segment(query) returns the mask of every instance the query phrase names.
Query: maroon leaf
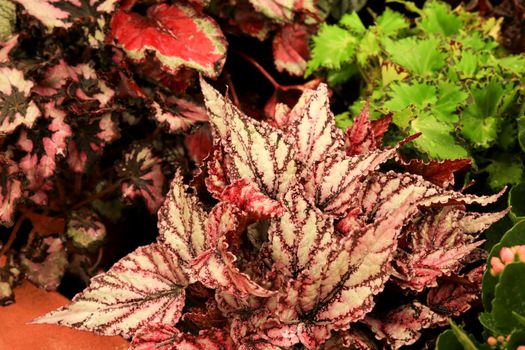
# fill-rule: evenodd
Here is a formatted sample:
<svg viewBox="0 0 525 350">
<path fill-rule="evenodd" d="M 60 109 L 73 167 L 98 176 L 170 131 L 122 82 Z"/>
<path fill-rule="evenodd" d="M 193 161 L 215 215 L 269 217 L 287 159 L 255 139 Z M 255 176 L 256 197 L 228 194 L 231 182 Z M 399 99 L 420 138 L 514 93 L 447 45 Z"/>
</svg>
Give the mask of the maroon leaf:
<svg viewBox="0 0 525 350">
<path fill-rule="evenodd" d="M 151 324 L 151 323 L 138 331 L 134 337 L 130 349 L 133 350 L 148 350 L 152 349 L 163 350 L 177 350 L 181 349 L 188 350 L 233 350 L 234 348 L 232 341 L 227 332 L 221 329 L 212 329 L 201 331 L 197 336 L 187 333 L 183 333 L 176 328 L 168 324 Z"/>
<path fill-rule="evenodd" d="M 211 135 L 211 131 L 208 125 L 204 125 L 197 129 L 192 134 L 186 135 L 184 143 L 188 152 L 190 158 L 198 165 L 203 164 L 206 157 L 210 154 L 213 144 L 212 136 Z"/>
<path fill-rule="evenodd" d="M 74 297 L 72 305 L 65 306 L 33 321 L 33 323 L 42 323 L 57 324 L 84 330 L 90 330 L 103 335 L 122 335 L 128 338 L 145 323 L 152 323 L 159 322 L 169 324 L 174 324 L 179 320 L 185 300 L 185 293 L 184 288 L 189 282 L 189 278 L 181 269 L 177 262 L 177 256 L 165 247 L 159 244 L 153 244 L 141 247 L 119 261 L 107 272 L 99 275 L 92 279 L 90 286 L 83 292 Z"/>
<path fill-rule="evenodd" d="M 135 13 L 128 13 L 122 10 L 114 14 L 111 21 L 111 31 L 118 44 L 124 49 L 132 60 L 140 62 L 146 59 L 146 50 L 152 50 L 164 69 L 169 72 L 175 73 L 183 66 L 199 70 L 211 77 L 217 77 L 220 73 L 225 60 L 226 42 L 220 29 L 213 19 L 195 11 L 192 7 L 178 3 L 173 5 L 162 4 L 149 7 L 145 17 Z"/>
<path fill-rule="evenodd" d="M 309 57 L 309 43 L 311 31 L 311 27 L 296 23 L 295 23 L 282 27 L 280 31 L 275 34 L 273 41 L 273 48 L 274 62 L 278 71 L 281 72 L 285 71 L 292 75 L 299 76 L 304 75 Z"/>
<path fill-rule="evenodd" d="M 124 155 L 124 159 L 117 165 L 117 170 L 119 174 L 124 180 L 121 187 L 123 197 L 132 200 L 138 197 L 142 197 L 151 213 L 155 213 L 158 209 L 164 200 L 163 193 L 164 177 L 161 167 L 159 158 L 153 155 L 152 149 L 145 146 L 137 145 Z"/>
<path fill-rule="evenodd" d="M 34 86 L 33 82 L 25 79 L 23 72 L 14 68 L 4 67 L 0 67 L 0 102 L 1 106 L 0 113 L 0 135 L 12 133 L 16 128 L 22 125 L 31 128 L 41 113 L 35 102 L 30 99 L 31 88 Z"/>
<path fill-rule="evenodd" d="M 438 325 L 443 325 L 447 323 L 448 317 L 436 313 L 426 306 L 414 301 L 412 304 L 404 305 L 390 312 L 379 319 L 375 319 L 371 317 L 367 317 L 364 322 L 372 328 L 378 339 L 386 339 L 393 349 L 397 349 L 405 345 L 410 345 L 416 342 L 421 335 L 420 330 Z"/>
<path fill-rule="evenodd" d="M 423 176 L 427 180 L 439 186 L 446 188 L 454 185 L 454 172 L 467 168 L 471 165 L 471 159 L 442 160 L 444 161 L 433 160 L 426 162 L 420 160 L 414 159 L 407 162 L 400 158 L 400 161 L 404 168 L 409 172 Z"/>
<path fill-rule="evenodd" d="M 458 316 L 470 309 L 473 302 L 479 299 L 480 291 L 478 286 L 472 285 L 469 286 L 452 282 L 445 282 L 430 290 L 427 295 L 427 305 L 434 311 L 450 317 L 454 316 Z"/>
<path fill-rule="evenodd" d="M 7 151 L 0 155 L 0 224 L 7 226 L 12 226 L 17 203 L 22 199 L 22 190 L 23 190 L 20 170 L 16 162 L 11 159 L 12 155 L 12 152 Z"/>
</svg>

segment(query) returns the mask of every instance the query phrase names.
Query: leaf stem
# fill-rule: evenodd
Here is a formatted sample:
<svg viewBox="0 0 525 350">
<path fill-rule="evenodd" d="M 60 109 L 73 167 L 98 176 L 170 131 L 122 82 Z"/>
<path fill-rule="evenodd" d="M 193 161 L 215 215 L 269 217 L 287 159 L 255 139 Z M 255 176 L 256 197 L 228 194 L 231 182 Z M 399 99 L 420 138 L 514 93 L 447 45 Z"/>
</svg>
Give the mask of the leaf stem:
<svg viewBox="0 0 525 350">
<path fill-rule="evenodd" d="M 72 210 L 77 209 L 88 203 L 100 198 L 112 192 L 118 188 L 121 184 L 121 181 L 119 181 L 107 186 L 107 187 L 100 191 L 92 195 L 77 203 L 72 206 Z"/>
<path fill-rule="evenodd" d="M 0 256 L 4 255 L 8 251 L 15 240 L 18 232 L 20 228 L 26 217 L 23 213 L 18 219 L 13 228 L 10 235 L 8 240 L 4 246 L 2 248 L 0 252 Z"/>
</svg>

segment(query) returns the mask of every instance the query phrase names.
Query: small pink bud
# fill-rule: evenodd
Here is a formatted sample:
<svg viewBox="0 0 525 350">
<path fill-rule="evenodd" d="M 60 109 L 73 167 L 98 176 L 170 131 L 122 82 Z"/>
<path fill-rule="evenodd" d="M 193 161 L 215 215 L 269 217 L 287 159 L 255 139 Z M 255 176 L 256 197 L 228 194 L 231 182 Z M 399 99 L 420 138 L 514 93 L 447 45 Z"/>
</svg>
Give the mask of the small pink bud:
<svg viewBox="0 0 525 350">
<path fill-rule="evenodd" d="M 498 275 L 504 269 L 504 265 L 499 258 L 495 257 L 492 257 L 490 261 L 491 267 L 490 273 L 494 276 Z"/>
<path fill-rule="evenodd" d="M 497 343 L 497 341 L 495 337 L 491 336 L 487 338 L 487 341 L 488 345 L 493 346 L 495 346 Z"/>
<path fill-rule="evenodd" d="M 525 350 L 525 345 L 521 345 L 517 347 L 517 350 Z"/>
<path fill-rule="evenodd" d="M 506 264 L 511 263 L 514 261 L 515 257 L 515 253 L 512 249 L 507 247 L 503 247 L 502 249 L 501 247 L 500 254 L 501 260 Z"/>
<path fill-rule="evenodd" d="M 501 343 L 505 340 L 504 336 L 501 336 L 501 335 L 497 337 L 497 341 Z"/>
<path fill-rule="evenodd" d="M 522 262 L 525 262 L 525 245 L 520 245 L 517 250 L 518 259 Z"/>
</svg>

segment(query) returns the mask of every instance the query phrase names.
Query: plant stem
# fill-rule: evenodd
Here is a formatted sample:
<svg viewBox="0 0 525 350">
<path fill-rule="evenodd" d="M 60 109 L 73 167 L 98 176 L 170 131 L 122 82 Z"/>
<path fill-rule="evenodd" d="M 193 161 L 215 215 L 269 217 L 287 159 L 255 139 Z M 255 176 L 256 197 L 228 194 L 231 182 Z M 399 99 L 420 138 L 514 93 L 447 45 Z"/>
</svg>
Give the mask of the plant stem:
<svg viewBox="0 0 525 350">
<path fill-rule="evenodd" d="M 119 180 L 117 182 L 107 186 L 107 187 L 100 191 L 88 197 L 72 206 L 72 210 L 77 209 L 88 203 L 92 201 L 100 198 L 112 192 L 118 188 L 121 184 Z"/>
<path fill-rule="evenodd" d="M 0 252 L 0 256 L 4 255 L 10 248 L 16 238 L 18 232 L 20 228 L 26 217 L 23 213 L 18 219 L 13 228 L 10 235 L 8 240 L 4 246 L 2 248 Z"/>
</svg>

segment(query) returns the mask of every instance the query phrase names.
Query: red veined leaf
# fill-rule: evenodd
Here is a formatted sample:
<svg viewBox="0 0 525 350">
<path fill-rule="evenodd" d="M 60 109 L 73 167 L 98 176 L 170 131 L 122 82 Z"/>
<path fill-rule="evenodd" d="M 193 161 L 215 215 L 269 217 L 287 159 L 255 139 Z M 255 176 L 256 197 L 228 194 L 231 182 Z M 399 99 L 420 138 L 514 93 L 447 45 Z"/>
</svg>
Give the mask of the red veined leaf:
<svg viewBox="0 0 525 350">
<path fill-rule="evenodd" d="M 192 260 L 210 247 L 207 241 L 207 214 L 200 205 L 196 197 L 188 192 L 188 188 L 184 185 L 182 175 L 178 171 L 172 181 L 164 203 L 158 213 L 159 241 L 165 244 L 176 253 L 181 260 L 179 264 L 183 267 L 185 271 L 189 271 Z M 196 280 L 192 276 L 191 283 Z"/>
<path fill-rule="evenodd" d="M 309 57 L 310 52 L 309 45 L 310 36 L 312 32 L 312 28 L 302 24 L 292 23 L 281 28 L 274 37 L 272 45 L 273 45 L 273 50 L 274 62 L 278 71 L 281 72 L 285 71 L 292 75 L 299 76 L 304 75 Z"/>
<path fill-rule="evenodd" d="M 365 333 L 355 328 L 350 328 L 349 330 L 339 331 L 334 334 L 329 340 L 322 345 L 321 350 L 378 350 L 373 340 L 368 337 Z"/>
<path fill-rule="evenodd" d="M 201 85 L 214 135 L 220 140 L 225 151 L 231 158 L 230 177 L 231 181 L 247 178 L 255 183 L 263 193 L 274 199 L 280 193 L 284 193 L 295 177 L 296 171 L 296 164 L 292 147 L 286 143 L 285 138 L 281 131 L 247 117 L 231 103 L 201 78 Z"/>
<path fill-rule="evenodd" d="M 215 300 L 211 298 L 206 301 L 206 304 L 201 307 L 194 307 L 188 308 L 188 311 L 184 313 L 182 319 L 185 321 L 190 322 L 194 325 L 200 329 L 217 328 L 221 328 L 226 326 L 228 319 L 224 317 L 217 304 Z"/>
<path fill-rule="evenodd" d="M 346 140 L 347 146 L 346 153 L 349 155 L 357 155 L 366 153 L 380 148 L 382 141 L 382 137 L 387 130 L 392 118 L 388 116 L 382 118 L 374 121 L 370 121 L 369 116 L 370 101 L 367 101 L 365 105 L 354 121 L 353 125 L 346 130 Z"/>
<path fill-rule="evenodd" d="M 178 3 L 172 5 L 162 4 L 149 7 L 145 17 L 135 13 L 128 13 L 122 10 L 114 14 L 111 21 L 111 28 L 112 34 L 119 46 L 123 48 L 132 60 L 140 62 L 145 60 L 147 50 L 153 51 L 165 70 L 174 74 L 183 66 L 199 70 L 211 77 L 217 77 L 220 73 L 225 61 L 226 41 L 219 27 L 212 18 L 195 11 L 192 7 Z"/>
<path fill-rule="evenodd" d="M 73 303 L 51 312 L 33 321 L 35 323 L 58 324 L 82 330 L 90 330 L 102 335 L 121 335 L 125 337 L 130 337 L 145 323 L 158 323 L 175 324 L 179 319 L 185 303 L 185 292 L 184 287 L 188 285 L 189 279 L 178 264 L 179 258 L 162 244 L 152 244 L 147 246 L 141 247 L 120 260 L 107 272 L 93 278 L 89 287 L 81 293 L 74 297 Z"/>
<path fill-rule="evenodd" d="M 12 133 L 18 127 L 23 125 L 31 129 L 37 118 L 41 116 L 41 112 L 35 102 L 30 99 L 31 90 L 34 85 L 31 81 L 25 79 L 23 72 L 15 68 L 5 67 L 0 67 L 0 103 L 2 107 L 0 110 L 0 135 Z"/>
<path fill-rule="evenodd" d="M 314 1 L 288 0 L 250 0 L 250 2 L 258 12 L 260 12 L 271 19 L 278 22 L 291 22 L 296 14 L 297 13 L 301 13 L 306 15 L 309 22 L 316 22 L 321 19 L 319 16 L 318 10 Z"/>
<path fill-rule="evenodd" d="M 68 264 L 67 253 L 64 244 L 60 238 L 51 237 L 47 237 L 43 239 L 36 238 L 30 246 L 24 248 L 20 255 L 20 262 L 23 267 L 26 274 L 26 278 L 35 284 L 47 290 L 56 290 L 60 283 Z"/>
<path fill-rule="evenodd" d="M 185 136 L 184 144 L 188 152 L 189 157 L 198 165 L 203 164 L 206 157 L 210 154 L 213 144 L 213 142 L 209 125 L 206 124 L 200 127 L 192 133 Z"/>
<path fill-rule="evenodd" d="M 167 126 L 167 130 L 171 133 L 174 133 L 180 130 L 185 130 L 195 123 L 201 121 L 208 121 L 206 110 L 202 107 L 190 101 L 176 98 L 169 98 L 171 105 L 168 107 L 164 108 L 155 101 L 152 104 L 155 119 L 159 124 Z"/>
<path fill-rule="evenodd" d="M 0 224 L 7 226 L 11 226 L 13 223 L 14 214 L 18 203 L 22 198 L 22 194 L 23 189 L 21 177 L 21 172 L 17 163 L 12 160 L 12 151 L 7 151 L 0 155 Z"/>
<path fill-rule="evenodd" d="M 473 302 L 479 299 L 480 289 L 475 285 L 470 285 L 470 286 L 463 284 L 456 283 L 452 282 L 445 282 L 430 290 L 427 295 L 427 304 L 432 310 L 450 317 L 456 317 L 469 310 Z"/>
<path fill-rule="evenodd" d="M 151 349 L 161 350 L 234 350 L 234 345 L 226 330 L 220 329 L 213 329 L 203 330 L 196 336 L 189 333 L 185 333 L 168 324 L 164 324 L 150 323 L 141 329 L 136 333 L 130 346 L 130 350 L 153 350 Z"/>
<path fill-rule="evenodd" d="M 420 175 L 429 181 L 439 186 L 446 188 L 454 185 L 454 172 L 467 168 L 471 165 L 471 159 L 442 160 L 444 161 L 433 160 L 426 162 L 417 159 L 413 159 L 407 162 L 400 158 L 401 163 L 406 170 L 411 173 Z"/>
<path fill-rule="evenodd" d="M 279 216 L 284 212 L 284 208 L 280 202 L 272 199 L 267 196 L 260 191 L 255 184 L 246 179 L 240 179 L 225 188 L 220 197 L 220 200 L 232 203 L 242 210 L 248 213 L 251 218 L 257 221 Z"/>
<path fill-rule="evenodd" d="M 206 177 L 205 182 L 207 190 L 211 193 L 214 198 L 220 200 L 223 190 L 231 183 L 228 177 L 229 173 L 229 169 L 233 167 L 232 160 L 225 152 L 221 145 L 214 145 L 210 151 L 210 155 L 207 162 L 208 177 Z"/>
<path fill-rule="evenodd" d="M 153 155 L 152 149 L 148 146 L 136 145 L 124 155 L 124 159 L 117 164 L 117 171 L 120 177 L 124 179 L 121 188 L 123 197 L 132 200 L 138 197 L 142 197 L 151 213 L 156 213 L 164 199 L 163 194 L 164 176 L 161 167 L 159 158 Z"/>
<path fill-rule="evenodd" d="M 484 230 L 507 214 L 507 210 L 496 213 L 466 213 L 463 206 L 449 206 L 438 210 L 432 210 L 414 224 L 408 227 L 404 234 L 407 238 L 408 245 L 396 258 L 394 265 L 397 271 L 396 277 L 400 279 L 397 283 L 404 288 L 409 288 L 416 291 L 422 291 L 425 287 L 437 286 L 437 278 L 443 275 L 450 275 L 461 267 L 461 261 L 484 241 L 475 241 L 479 233 Z"/>
<path fill-rule="evenodd" d="M 96 0 L 92 1 L 82 0 L 78 1 L 68 0 L 14 0 L 24 7 L 27 12 L 41 21 L 44 25 L 50 29 L 57 27 L 65 28 L 69 28 L 75 23 L 82 21 L 91 21 L 95 18 L 101 18 L 103 14 L 114 12 L 117 0 Z"/>
<path fill-rule="evenodd" d="M 245 226 L 246 215 L 230 203 L 222 202 L 215 206 L 209 216 L 207 231 L 210 248 L 197 256 L 193 262 L 193 266 L 198 276 L 199 281 L 209 288 L 216 289 L 221 289 L 229 293 L 242 298 L 251 295 L 263 297 L 267 297 L 275 293 L 262 287 L 253 281 L 248 274 L 242 272 L 236 265 L 237 258 L 228 248 L 232 247 L 238 250 L 240 233 L 244 230 Z"/>
<path fill-rule="evenodd" d="M 371 327 L 378 339 L 386 339 L 393 349 L 396 350 L 403 346 L 414 344 L 421 336 L 420 330 L 438 325 L 443 325 L 447 323 L 448 317 L 436 313 L 426 306 L 416 301 L 412 303 L 402 306 L 388 313 L 379 319 L 367 317 L 364 322 Z"/>
</svg>

